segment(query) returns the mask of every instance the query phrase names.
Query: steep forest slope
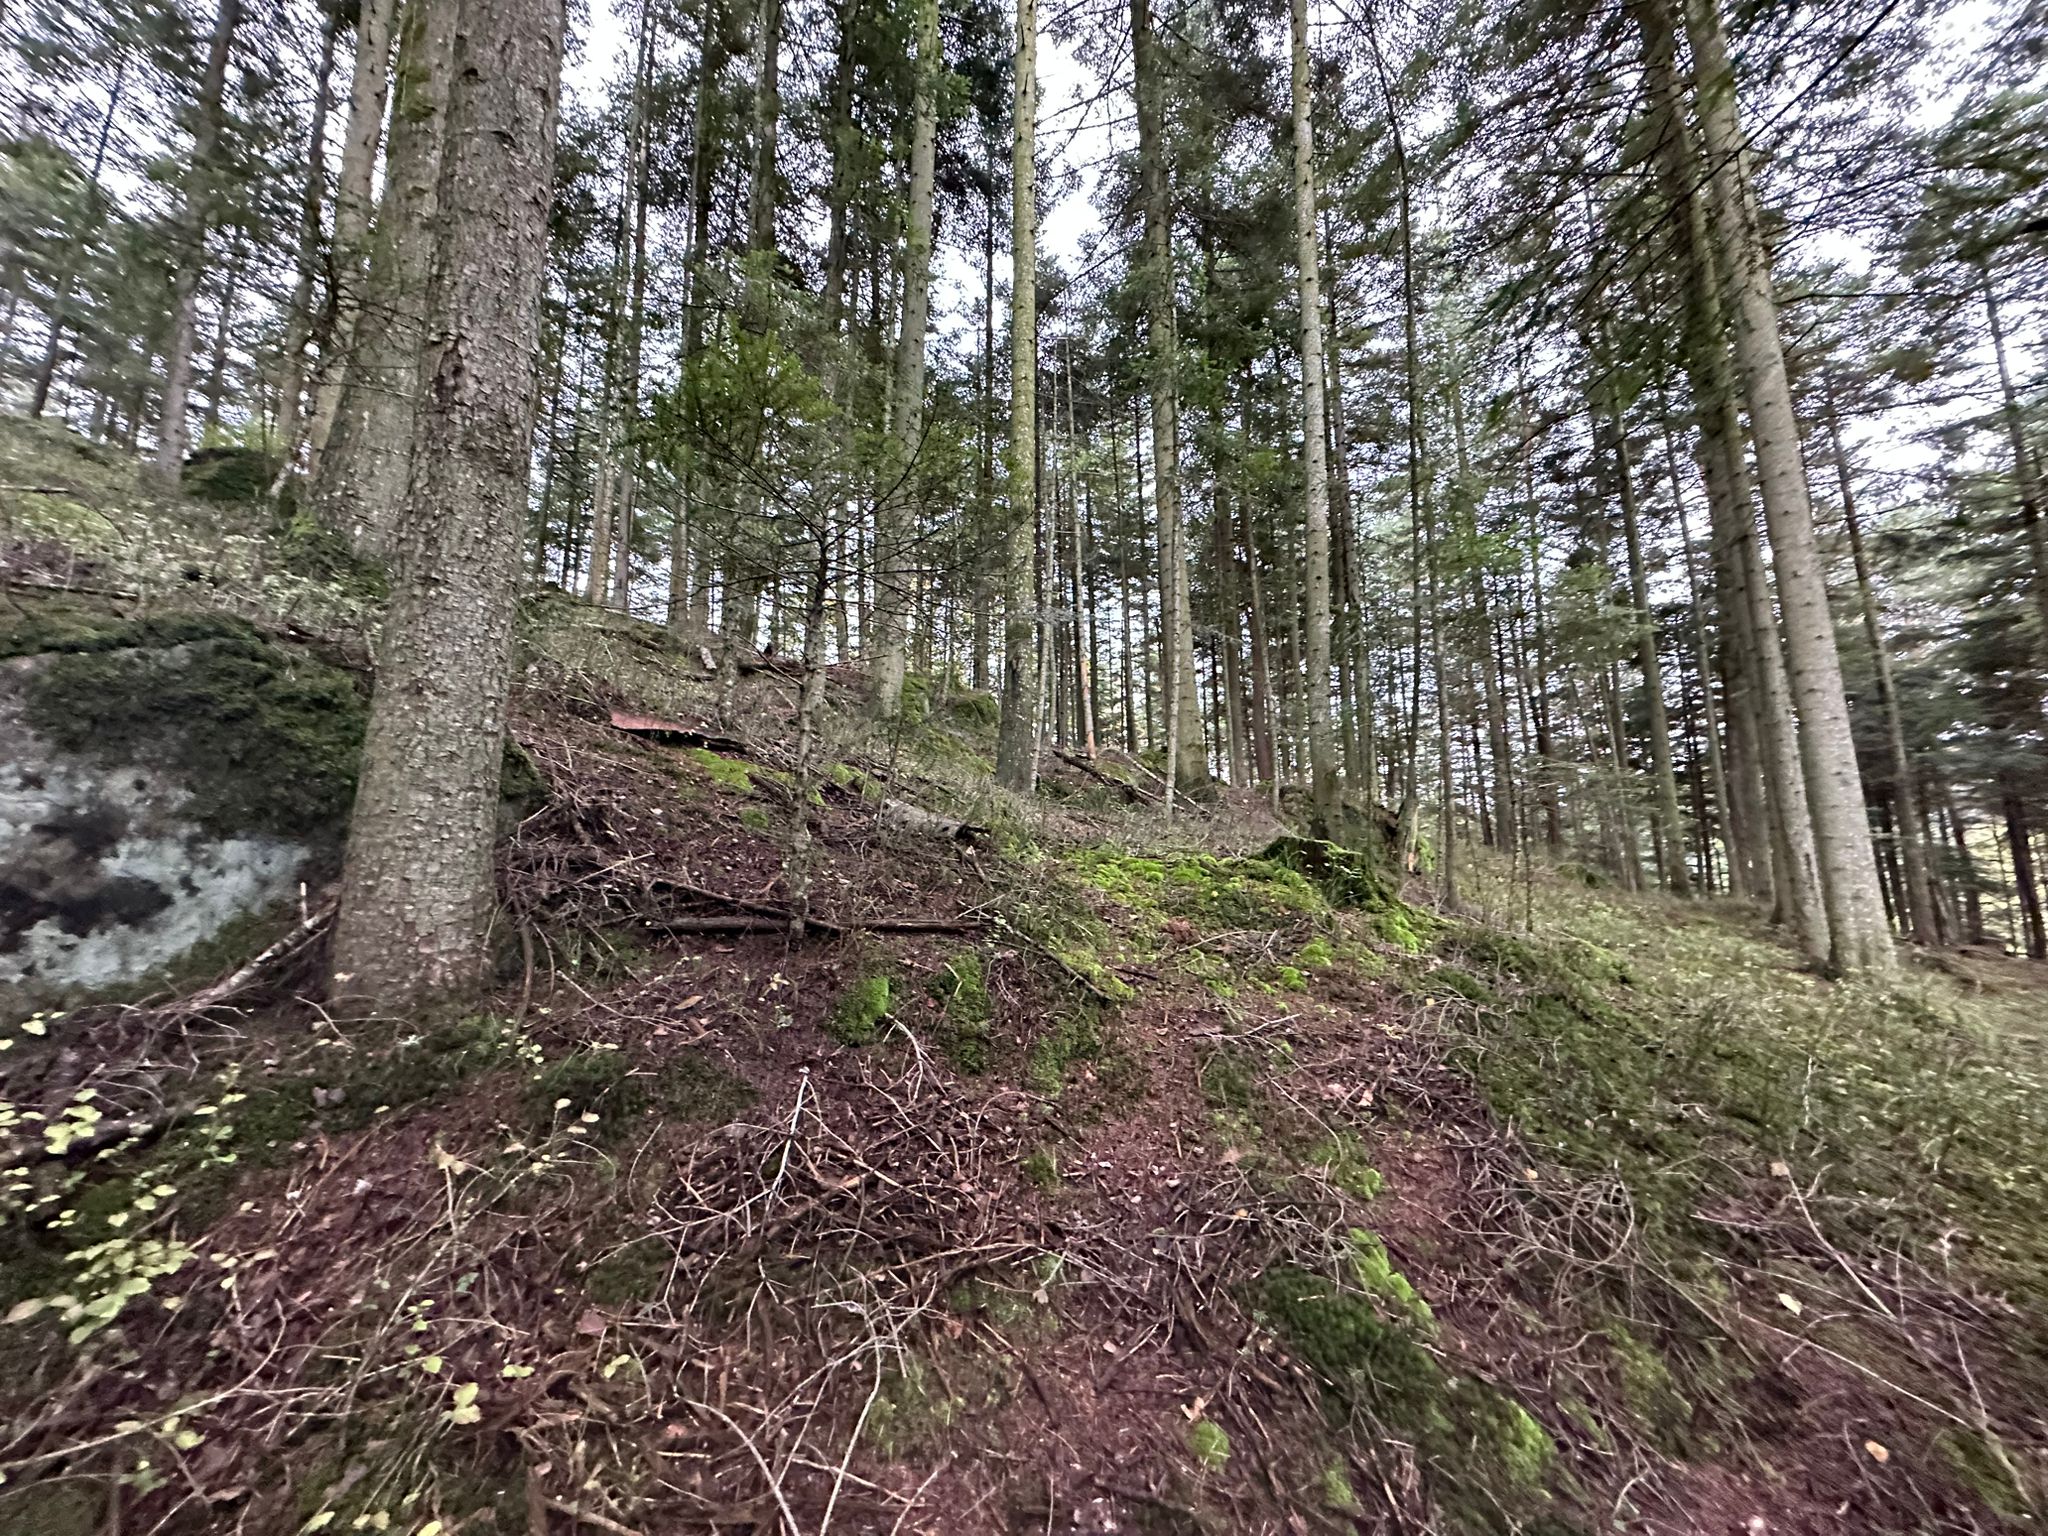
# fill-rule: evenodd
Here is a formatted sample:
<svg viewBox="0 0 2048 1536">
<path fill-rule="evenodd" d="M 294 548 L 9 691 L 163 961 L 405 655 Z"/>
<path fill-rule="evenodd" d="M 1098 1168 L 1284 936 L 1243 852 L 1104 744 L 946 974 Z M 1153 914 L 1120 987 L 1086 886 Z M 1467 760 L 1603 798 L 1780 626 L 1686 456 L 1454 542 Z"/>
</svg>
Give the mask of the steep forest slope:
<svg viewBox="0 0 2048 1536">
<path fill-rule="evenodd" d="M 551 593 L 528 599 L 505 796 L 497 982 L 486 1011 L 335 1025 L 312 995 L 333 847 L 308 844 L 303 893 L 243 916 L 127 992 L 36 1012 L 0 1035 L 0 1311 L 0 1532 L 494 1532 L 1800 1532 L 2032 1530 L 2048 1497 L 2048 1104 L 2039 968 L 1982 955 L 1879 986 L 1818 980 L 1743 907 L 1614 895 L 1559 871 L 1476 869 L 1463 912 L 1413 906 L 1381 850 L 1316 843 L 1235 795 L 1162 815 L 1152 764 L 1057 761 L 1030 802 L 991 789 L 992 701 L 913 677 L 909 718 L 877 733 L 845 676 L 827 696 L 829 771 L 810 797 L 792 791 L 794 684 L 771 659 L 723 680 L 660 631 Z M 135 682 L 67 694 L 75 758 L 161 770 L 259 820 L 321 771 L 349 773 L 375 577 L 249 503 L 141 496 L 123 464 L 9 427 L 0 508 L 8 675 Z M 202 755 L 158 705 L 167 679 L 204 673 Z"/>
</svg>

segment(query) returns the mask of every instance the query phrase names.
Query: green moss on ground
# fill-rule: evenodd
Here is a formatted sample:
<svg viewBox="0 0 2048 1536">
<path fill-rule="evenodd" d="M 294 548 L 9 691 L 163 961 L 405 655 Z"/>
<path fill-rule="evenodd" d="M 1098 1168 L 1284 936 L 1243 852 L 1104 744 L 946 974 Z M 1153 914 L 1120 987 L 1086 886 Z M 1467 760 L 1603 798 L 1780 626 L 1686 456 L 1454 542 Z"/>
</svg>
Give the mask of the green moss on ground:
<svg viewBox="0 0 2048 1536">
<path fill-rule="evenodd" d="M 930 990 L 943 1009 L 937 1044 L 949 1062 L 963 1074 L 976 1075 L 986 1071 L 991 1063 L 993 1004 L 986 986 L 982 957 L 978 951 L 965 950 L 950 958 L 930 982 Z"/>
<path fill-rule="evenodd" d="M 709 748 L 699 747 L 689 749 L 686 755 L 716 787 L 740 794 L 752 794 L 755 788 L 754 773 L 748 764 L 721 754 Z"/>
<path fill-rule="evenodd" d="M 1107 848 L 1094 848 L 1072 855 L 1070 863 L 1084 882 L 1140 914 L 1155 918 L 1178 918 L 1203 928 L 1219 930 L 1285 927 L 1304 918 L 1324 915 L 1329 907 L 1313 885 L 1294 870 L 1265 859 L 1221 858 L 1196 853 L 1168 858 L 1138 856 Z"/>
<path fill-rule="evenodd" d="M 728 1124 L 758 1101 L 758 1092 L 749 1082 L 703 1053 L 685 1050 L 669 1058 L 655 1075 L 649 1093 L 649 1105 L 666 1120 L 697 1125 Z"/>
<path fill-rule="evenodd" d="M 1340 1130 L 1313 1146 L 1305 1161 L 1315 1167 L 1340 1188 L 1362 1200 L 1371 1201 L 1384 1191 L 1384 1177 L 1370 1162 L 1363 1143 L 1353 1134 Z"/>
<path fill-rule="evenodd" d="M 1188 1445 L 1200 1469 L 1207 1474 L 1221 1472 L 1228 1464 L 1232 1449 L 1228 1434 L 1212 1420 L 1203 1417 L 1188 1425 L 1187 1434 Z"/>
<path fill-rule="evenodd" d="M 1450 1531 L 1506 1535 L 1547 1516 L 1557 1461 L 1555 1443 L 1523 1406 L 1505 1392 L 1474 1378 L 1452 1373 L 1426 1345 L 1428 1308 L 1386 1261 L 1384 1249 L 1370 1234 L 1352 1233 L 1343 1256 L 1347 1285 L 1290 1265 L 1269 1270 L 1256 1288 L 1255 1306 L 1289 1350 L 1323 1382 L 1333 1414 L 1348 1421 L 1356 1413 L 1415 1446 L 1425 1474 L 1427 1492 Z"/>
<path fill-rule="evenodd" d="M 826 1032 L 845 1046 L 858 1047 L 870 1044 L 879 1037 L 881 1022 L 888 1017 L 892 1004 L 892 982 L 886 974 L 874 974 L 858 978 L 840 993 L 825 1021 Z"/>
<path fill-rule="evenodd" d="M 1024 1076 L 1025 1085 L 1034 1092 L 1053 1097 L 1061 1092 L 1068 1072 L 1078 1063 L 1100 1056 L 1106 1044 L 1101 1010 L 1091 999 L 1075 1004 L 1049 1022 L 1029 1048 Z"/>
<path fill-rule="evenodd" d="M 969 1409 L 968 1399 L 951 1391 L 931 1366 L 914 1354 L 902 1356 L 899 1364 L 885 1372 L 862 1434 L 875 1453 L 887 1460 L 899 1460 L 940 1449 L 945 1436 Z"/>
</svg>

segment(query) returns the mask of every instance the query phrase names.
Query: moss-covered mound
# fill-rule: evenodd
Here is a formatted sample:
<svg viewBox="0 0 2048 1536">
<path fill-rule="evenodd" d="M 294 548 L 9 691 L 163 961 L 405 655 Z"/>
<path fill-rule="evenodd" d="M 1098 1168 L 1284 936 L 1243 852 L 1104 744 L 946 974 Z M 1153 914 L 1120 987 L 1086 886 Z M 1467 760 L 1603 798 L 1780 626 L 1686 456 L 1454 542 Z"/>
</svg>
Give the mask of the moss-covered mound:
<svg viewBox="0 0 2048 1536">
<path fill-rule="evenodd" d="M 24 717 L 42 737 L 63 750 L 104 764 L 143 763 L 171 772 L 191 788 L 190 816 L 216 835 L 257 832 L 303 841 L 337 835 L 351 805 L 366 717 L 365 700 L 354 676 L 300 648 L 267 638 L 247 623 L 227 615 L 182 615 L 169 618 L 94 623 L 72 618 L 0 631 L 0 656 L 48 655 L 24 680 Z"/>
</svg>

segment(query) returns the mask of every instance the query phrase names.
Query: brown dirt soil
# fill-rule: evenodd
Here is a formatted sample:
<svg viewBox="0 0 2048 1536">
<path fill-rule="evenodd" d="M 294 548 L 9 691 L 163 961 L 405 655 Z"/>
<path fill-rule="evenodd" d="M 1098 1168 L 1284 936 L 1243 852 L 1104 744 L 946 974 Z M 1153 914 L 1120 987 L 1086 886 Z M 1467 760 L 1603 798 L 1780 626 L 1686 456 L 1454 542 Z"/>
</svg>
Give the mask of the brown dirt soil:
<svg viewBox="0 0 2048 1536">
<path fill-rule="evenodd" d="M 1534 1164 L 1448 1062 L 1459 1008 L 1349 917 L 1222 934 L 1144 925 L 1043 865 L 883 834 L 858 783 L 827 782 L 813 807 L 809 914 L 846 934 L 687 930 L 787 908 L 785 745 L 765 738 L 745 761 L 752 787 L 680 751 L 613 732 L 595 706 L 525 700 L 517 735 L 552 790 L 510 837 L 502 874 L 508 924 L 490 1046 L 441 1083 L 419 1061 L 447 1020 L 352 1032 L 291 995 L 195 1021 L 113 1010 L 36 1092 L 51 1115 L 89 1087 L 108 1109 L 164 1122 L 124 1147 L 132 1166 L 178 1148 L 168 1193 L 106 1233 L 117 1246 L 145 1233 L 189 1244 L 193 1255 L 76 1349 L 45 1314 L 7 1331 L 0 1532 L 687 1533 L 1335 1532 L 1476 1529 L 1802 1536 L 1880 1529 L 1990 1530 L 1939 1485 L 1873 1458 L 1892 1410 L 1855 1374 L 1810 1351 L 1785 1368 L 1768 1338 L 1735 1339 L 1741 1432 L 1701 1430 L 1682 1457 L 1659 1444 L 1591 1339 L 1622 1250 L 1587 1258 L 1571 1239 L 1611 1231 L 1604 1193 Z M 1346 1403 L 1286 1346 L 1255 1298 L 1276 1265 L 1342 1276 L 1342 1234 L 1369 1228 L 1435 1315 L 1425 1354 L 1515 1395 L 1559 1447 L 1540 1507 L 1436 1524 L 1446 1490 L 1415 1437 Z M 1107 1009 L 1009 915 L 1019 894 L 1083 906 L 1140 937 L 1120 974 L 1139 996 Z M 982 1071 L 966 1071 L 937 985 L 972 948 L 991 1000 Z M 1310 968 L 1297 992 L 1264 978 L 1318 934 L 1356 944 L 1388 973 Z M 843 998 L 882 974 L 892 986 L 873 1044 L 849 1046 L 831 1032 Z M 275 1098 L 277 1139 L 193 1143 L 191 1128 Z M 859 934 L 876 919 L 953 923 L 956 932 Z M 66 1209 L 105 1181 L 91 1158 L 72 1167 Z M 1200 1454 L 1198 1422 L 1227 1435 L 1227 1456 Z M 32 1237 L 14 1259 L 38 1263 L 56 1243 Z M 1257 808 L 1225 803 L 1235 840 Z"/>
</svg>

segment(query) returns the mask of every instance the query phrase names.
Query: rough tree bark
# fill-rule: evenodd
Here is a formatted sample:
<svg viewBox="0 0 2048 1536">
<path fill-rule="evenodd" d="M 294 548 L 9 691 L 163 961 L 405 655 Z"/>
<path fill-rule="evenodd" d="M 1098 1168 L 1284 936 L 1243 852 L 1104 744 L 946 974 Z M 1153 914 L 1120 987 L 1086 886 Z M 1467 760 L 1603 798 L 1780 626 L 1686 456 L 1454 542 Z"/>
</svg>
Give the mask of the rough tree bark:
<svg viewBox="0 0 2048 1536">
<path fill-rule="evenodd" d="M 492 858 L 513 650 L 513 625 L 535 408 L 534 369 L 553 169 L 564 16 L 562 0 L 463 0 L 455 27 L 439 222 L 429 293 L 430 342 L 422 357 L 414 471 L 395 543 L 390 603 L 379 647 L 376 682 L 333 942 L 333 993 L 357 1009 L 389 1013 L 480 982 L 492 899 Z"/>
<path fill-rule="evenodd" d="M 180 248 L 172 292 L 170 335 L 166 351 L 163 388 L 153 469 L 158 479 L 175 487 L 182 470 L 188 442 L 187 406 L 195 340 L 197 295 L 206 264 L 205 245 L 213 214 L 215 161 L 224 124 L 225 79 L 234 36 L 241 17 L 241 0 L 220 0 L 209 45 L 208 58 L 195 108 L 194 136 L 177 227 Z"/>
<path fill-rule="evenodd" d="M 1340 819 L 1340 792 L 1330 710 L 1331 622 L 1329 498 L 1325 408 L 1325 366 L 1323 351 L 1306 0 L 1291 0 L 1291 88 L 1295 233 L 1304 421 L 1305 565 L 1304 595 L 1306 716 L 1313 821 L 1321 835 L 1335 835 Z"/>
<path fill-rule="evenodd" d="M 1717 0 L 1686 0 L 1686 27 L 1697 71 L 1694 93 L 1708 158 L 1714 226 L 1735 351 L 1744 383 L 1783 619 L 1788 677 L 1798 720 L 1809 808 L 1828 924 L 1830 967 L 1840 972 L 1890 970 L 1896 959 L 1877 887 L 1870 834 L 1823 570 L 1813 528 L 1810 498 L 1778 321 L 1768 256 L 1747 168 L 1747 146 L 1738 118 L 1734 70 L 1728 56 Z"/>
<path fill-rule="evenodd" d="M 378 300 L 361 311 L 326 447 L 310 480 L 312 513 L 322 525 L 347 535 L 361 552 L 379 558 L 388 551 L 410 478 L 420 353 L 426 338 L 426 302 L 444 138 L 456 5 L 440 0 L 408 0 L 401 27 L 383 189 L 370 252 L 367 288 Z"/>
<path fill-rule="evenodd" d="M 937 0 L 919 0 L 901 323 L 894 360 L 889 411 L 892 450 L 879 507 L 877 593 L 878 647 L 873 681 L 875 713 L 892 719 L 900 709 L 906 666 L 907 620 L 912 580 L 913 500 L 908 482 L 919 453 L 923 429 L 926 352 L 932 260 L 937 104 L 937 90 L 942 63 Z"/>
<path fill-rule="evenodd" d="M 1037 611 L 1033 570 L 1036 523 L 1036 240 L 1035 117 L 1037 106 L 1037 0 L 1017 0 L 1012 123 L 1012 177 L 1011 424 L 1007 483 L 1008 519 L 1004 550 L 1004 671 L 995 778 L 1006 787 L 1026 794 L 1035 788 L 1038 728 Z"/>
</svg>

